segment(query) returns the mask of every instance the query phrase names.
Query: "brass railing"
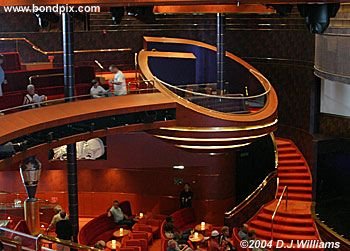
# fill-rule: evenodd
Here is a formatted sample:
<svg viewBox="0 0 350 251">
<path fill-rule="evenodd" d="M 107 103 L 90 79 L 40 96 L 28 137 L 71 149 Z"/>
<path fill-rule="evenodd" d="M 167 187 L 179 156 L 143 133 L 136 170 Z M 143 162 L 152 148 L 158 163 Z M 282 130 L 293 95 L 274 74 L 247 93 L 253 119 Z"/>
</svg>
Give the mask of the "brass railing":
<svg viewBox="0 0 350 251">
<path fill-rule="evenodd" d="M 187 89 L 181 88 L 175 85 L 172 85 L 161 80 L 156 77 L 154 77 L 155 81 L 167 87 L 168 88 L 183 92 L 192 95 L 197 96 L 201 96 L 211 98 L 229 99 L 234 100 L 246 100 L 260 98 L 266 96 L 270 92 L 271 88 L 270 82 L 267 90 L 264 91 L 264 92 L 257 95 L 249 96 L 244 96 L 240 94 L 236 96 L 224 95 L 220 95 L 208 94 L 192 91 Z"/>
<path fill-rule="evenodd" d="M 2 236 L 0 236 L 0 241 L 5 245 L 13 247 L 16 247 L 17 250 L 32 250 L 36 251 L 43 250 L 49 251 L 47 250 L 54 250 L 50 248 L 43 247 L 43 244 L 52 243 L 58 244 L 61 245 L 77 250 L 82 250 L 101 251 L 101 250 L 96 248 L 85 245 L 84 245 L 67 240 L 64 240 L 51 236 L 40 234 L 38 236 L 34 236 L 30 235 L 10 229 L 2 227 L 0 227 L 0 231 L 2 231 L 4 235 L 5 233 L 14 235 L 18 236 L 22 238 L 30 239 L 35 245 L 34 249 L 29 247 L 29 248 L 24 245 L 19 241 L 17 241 L 8 237 Z M 42 242 L 45 241 L 45 243 Z"/>
<path fill-rule="evenodd" d="M 42 49 L 29 40 L 29 39 L 21 37 L 22 38 L 0 38 L 0 41 L 22 41 L 30 45 L 32 49 L 42 54 L 47 55 L 63 54 L 63 51 L 46 51 Z M 113 48 L 111 49 L 96 49 L 78 50 L 74 50 L 74 53 L 90 53 L 109 52 L 115 52 L 132 51 L 132 49 L 130 48 Z"/>
<path fill-rule="evenodd" d="M 285 186 L 281 194 L 279 199 L 272 216 L 271 219 L 271 240 L 273 240 L 273 234 L 274 220 L 277 212 L 279 208 L 284 195 L 286 192 L 286 209 L 287 211 L 288 199 L 288 186 Z"/>
</svg>

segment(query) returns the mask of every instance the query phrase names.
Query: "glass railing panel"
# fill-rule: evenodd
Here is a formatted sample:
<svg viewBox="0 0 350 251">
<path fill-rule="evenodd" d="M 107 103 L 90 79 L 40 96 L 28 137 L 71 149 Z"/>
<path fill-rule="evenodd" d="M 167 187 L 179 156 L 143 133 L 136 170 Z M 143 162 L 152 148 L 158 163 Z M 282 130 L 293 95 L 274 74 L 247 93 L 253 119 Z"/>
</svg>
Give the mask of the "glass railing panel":
<svg viewBox="0 0 350 251">
<path fill-rule="evenodd" d="M 257 112 L 265 106 L 267 98 L 270 88 L 262 93 L 256 95 L 250 96 L 246 93 L 231 93 L 227 92 L 230 83 L 225 83 L 224 88 L 224 95 L 217 95 L 221 92 L 217 88 L 217 83 L 205 83 L 181 85 L 173 85 L 165 82 L 156 78 L 155 79 L 156 82 L 164 86 L 178 96 L 192 103 L 203 107 L 212 110 L 225 113 L 238 114 L 248 114 L 252 113 Z"/>
</svg>

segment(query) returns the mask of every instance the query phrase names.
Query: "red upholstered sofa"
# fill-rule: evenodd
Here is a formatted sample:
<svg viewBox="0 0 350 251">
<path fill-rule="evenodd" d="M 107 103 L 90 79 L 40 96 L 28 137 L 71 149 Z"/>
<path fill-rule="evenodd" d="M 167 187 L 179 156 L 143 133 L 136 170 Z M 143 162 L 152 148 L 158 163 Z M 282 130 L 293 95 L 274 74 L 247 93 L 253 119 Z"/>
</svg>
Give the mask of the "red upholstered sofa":
<svg viewBox="0 0 350 251">
<path fill-rule="evenodd" d="M 180 231 L 189 230 L 187 229 L 193 228 L 196 224 L 196 220 L 194 210 L 193 208 L 185 208 L 177 211 L 170 215 L 171 216 L 173 217 L 174 222 L 174 226 Z M 164 227 L 166 222 L 165 219 L 162 223 L 160 233 L 161 231 L 161 238 L 163 239 L 167 239 L 164 233 Z"/>
<path fill-rule="evenodd" d="M 115 224 L 112 218 L 108 217 L 107 212 L 95 218 L 90 221 L 84 226 L 82 228 L 79 233 L 79 243 L 86 245 L 93 246 L 97 241 L 102 240 L 108 242 L 112 237 L 114 232 L 117 228 L 117 224 Z M 120 207 L 126 215 L 131 215 L 131 207 L 129 201 L 124 201 L 120 203 Z"/>
<path fill-rule="evenodd" d="M 97 241 L 101 240 L 106 241 L 106 242 L 110 240 L 113 235 L 113 232 L 116 230 L 117 226 L 110 217 L 107 216 L 107 213 L 103 213 L 105 214 L 99 216 L 95 218 L 89 222 L 80 230 L 79 235 L 79 243 L 86 245 L 93 246 Z"/>
</svg>

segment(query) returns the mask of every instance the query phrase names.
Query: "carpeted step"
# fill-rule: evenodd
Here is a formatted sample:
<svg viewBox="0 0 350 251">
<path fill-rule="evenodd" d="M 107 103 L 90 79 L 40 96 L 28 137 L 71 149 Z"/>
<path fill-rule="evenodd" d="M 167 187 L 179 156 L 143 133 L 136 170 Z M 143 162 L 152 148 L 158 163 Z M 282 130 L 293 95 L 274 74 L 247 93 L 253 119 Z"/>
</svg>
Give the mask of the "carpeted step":
<svg viewBox="0 0 350 251">
<path fill-rule="evenodd" d="M 273 227 L 273 229 L 274 233 L 287 234 L 294 233 L 292 234 L 303 235 L 309 235 L 313 236 L 315 234 L 315 230 L 312 225 L 307 227 L 297 226 L 288 226 L 276 224 L 274 222 Z M 271 222 L 269 223 L 264 222 L 266 221 L 261 221 L 257 219 L 258 220 L 254 220 L 249 223 L 249 228 L 252 229 L 260 230 L 271 231 L 272 226 Z"/>
<path fill-rule="evenodd" d="M 284 172 L 280 173 L 278 170 L 278 176 L 281 180 L 284 179 L 288 180 L 292 179 L 299 180 L 310 180 L 310 176 L 308 172 L 298 173 L 282 173 Z"/>
<path fill-rule="evenodd" d="M 297 153 L 296 149 L 293 147 L 289 147 L 285 146 L 287 147 L 278 148 L 278 152 L 279 156 L 280 154 L 284 154 Z"/>
<path fill-rule="evenodd" d="M 302 156 L 300 154 L 296 153 L 292 153 L 290 154 L 281 154 L 278 156 L 278 160 L 280 161 L 285 160 L 301 160 L 302 158 Z"/>
<path fill-rule="evenodd" d="M 307 173 L 309 176 L 309 173 L 307 169 L 307 167 L 303 166 L 278 166 L 278 172 L 281 173 Z"/>
<path fill-rule="evenodd" d="M 294 145 L 292 143 L 288 141 L 284 141 L 276 140 L 276 144 L 278 149 L 280 148 L 291 147 Z"/>
<path fill-rule="evenodd" d="M 274 222 L 276 223 L 274 224 L 279 224 L 287 226 L 292 226 L 313 227 L 313 220 L 311 219 L 301 218 L 303 219 L 285 217 L 277 216 L 275 216 Z M 270 214 L 262 212 L 263 213 L 259 213 L 256 217 L 256 219 L 269 223 L 271 223 L 272 214 Z"/>
<path fill-rule="evenodd" d="M 297 213 L 290 212 L 286 212 L 283 210 L 279 210 L 276 212 L 276 216 L 290 218 L 290 219 L 294 218 L 301 219 L 311 219 L 311 212 L 295 212 Z M 274 211 L 275 208 L 270 208 L 264 207 L 263 209 L 262 207 L 261 213 L 269 214 L 272 215 Z M 283 209 L 284 205 L 282 204 L 280 208 L 281 209 Z"/>
<path fill-rule="evenodd" d="M 301 187 L 295 186 L 290 186 L 292 187 L 288 187 L 288 192 L 296 193 L 300 193 L 304 194 L 309 193 L 311 194 L 312 192 L 312 187 L 310 186 L 311 187 L 307 187 L 299 186 Z M 284 187 L 280 186 L 279 188 L 278 186 L 278 192 L 282 192 Z"/>
<path fill-rule="evenodd" d="M 312 195 L 310 194 L 291 193 L 289 191 L 288 196 L 288 200 L 294 200 L 307 201 L 311 201 L 312 199 Z M 281 195 L 281 192 L 277 193 L 277 197 L 278 199 Z M 284 196 L 284 200 L 286 197 L 286 193 Z"/>
<path fill-rule="evenodd" d="M 318 240 L 318 239 L 314 230 L 314 234 L 307 235 L 293 234 L 278 233 L 274 232 L 273 235 L 273 239 L 276 240 L 283 240 L 290 243 L 291 240 Z M 260 239 L 270 240 L 271 238 L 271 230 L 256 229 L 252 228 L 253 229 L 256 231 L 257 238 Z"/>
<path fill-rule="evenodd" d="M 301 159 L 295 160 L 288 160 L 290 159 L 286 160 L 287 159 L 280 160 L 279 158 L 278 163 L 278 165 L 281 166 L 305 166 L 305 162 Z"/>
<path fill-rule="evenodd" d="M 279 185 L 283 187 L 286 186 L 302 186 L 307 187 L 312 186 L 312 181 L 310 180 L 288 180 L 282 179 L 279 181 Z"/>
</svg>

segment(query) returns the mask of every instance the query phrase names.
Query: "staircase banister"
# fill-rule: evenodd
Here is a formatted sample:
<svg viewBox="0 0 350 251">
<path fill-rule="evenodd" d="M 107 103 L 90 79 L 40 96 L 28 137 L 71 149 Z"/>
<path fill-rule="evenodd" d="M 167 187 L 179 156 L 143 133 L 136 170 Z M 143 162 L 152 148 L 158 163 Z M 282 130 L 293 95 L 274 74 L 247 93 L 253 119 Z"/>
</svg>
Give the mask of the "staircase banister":
<svg viewBox="0 0 350 251">
<path fill-rule="evenodd" d="M 259 186 L 249 195 L 239 204 L 229 211 L 225 212 L 225 218 L 228 217 L 232 217 L 243 208 L 245 207 L 245 205 L 249 204 L 249 202 L 253 200 L 260 191 L 272 180 L 276 177 L 277 177 L 277 171 L 272 171 L 274 172 L 269 173 Z"/>
</svg>

